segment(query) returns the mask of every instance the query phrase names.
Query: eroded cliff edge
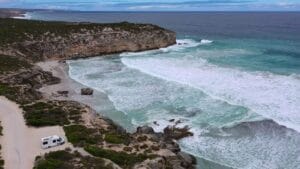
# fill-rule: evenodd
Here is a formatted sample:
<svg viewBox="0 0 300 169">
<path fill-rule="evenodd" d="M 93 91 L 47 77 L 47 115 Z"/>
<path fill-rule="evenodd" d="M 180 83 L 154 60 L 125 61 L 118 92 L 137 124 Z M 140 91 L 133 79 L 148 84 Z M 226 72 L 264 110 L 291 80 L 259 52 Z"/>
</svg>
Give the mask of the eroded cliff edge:
<svg viewBox="0 0 300 169">
<path fill-rule="evenodd" d="M 175 32 L 150 24 L 135 24 L 126 22 L 111 24 L 79 23 L 53 22 L 20 20 L 12 19 L 0 19 L 0 54 L 6 55 L 21 56 L 33 61 L 41 61 L 47 59 L 69 59 L 79 57 L 87 57 L 124 52 L 134 52 L 146 50 L 156 49 L 169 46 L 176 43 L 176 36 Z"/>
</svg>

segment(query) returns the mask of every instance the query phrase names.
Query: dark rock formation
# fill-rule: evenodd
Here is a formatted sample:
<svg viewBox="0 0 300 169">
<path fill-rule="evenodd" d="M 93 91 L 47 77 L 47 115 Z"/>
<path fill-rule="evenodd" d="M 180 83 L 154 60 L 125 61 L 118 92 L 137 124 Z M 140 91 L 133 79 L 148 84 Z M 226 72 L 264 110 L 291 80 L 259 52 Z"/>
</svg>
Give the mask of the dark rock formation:
<svg viewBox="0 0 300 169">
<path fill-rule="evenodd" d="M 155 133 L 152 127 L 146 126 L 141 126 L 143 127 L 138 127 L 137 129 L 137 133 L 142 134 L 154 134 Z"/>
<path fill-rule="evenodd" d="M 57 91 L 57 94 L 60 96 L 68 97 L 69 91 Z"/>
<path fill-rule="evenodd" d="M 81 91 L 81 95 L 93 95 L 93 89 L 89 88 L 82 88 Z"/>
<path fill-rule="evenodd" d="M 167 157 L 166 161 L 168 162 L 168 167 L 174 169 L 195 169 L 195 168 L 194 164 L 188 162 L 182 159 L 181 158 L 178 154 L 177 156 L 173 156 Z"/>
<path fill-rule="evenodd" d="M 159 157 L 152 159 L 148 159 L 142 163 L 137 165 L 132 168 L 134 169 L 166 169 L 167 167 L 167 163 L 165 159 L 161 157 Z"/>
<path fill-rule="evenodd" d="M 196 158 L 193 156 L 184 152 L 179 152 L 177 155 L 179 158 L 183 160 L 185 164 L 183 165 L 187 166 L 191 164 L 196 164 Z"/>
<path fill-rule="evenodd" d="M 184 128 L 179 128 L 175 126 L 167 126 L 164 130 L 165 137 L 172 139 L 174 139 L 178 140 L 185 137 L 192 136 L 193 136 L 193 133 L 188 130 L 191 129 L 187 126 L 183 127 Z"/>
</svg>

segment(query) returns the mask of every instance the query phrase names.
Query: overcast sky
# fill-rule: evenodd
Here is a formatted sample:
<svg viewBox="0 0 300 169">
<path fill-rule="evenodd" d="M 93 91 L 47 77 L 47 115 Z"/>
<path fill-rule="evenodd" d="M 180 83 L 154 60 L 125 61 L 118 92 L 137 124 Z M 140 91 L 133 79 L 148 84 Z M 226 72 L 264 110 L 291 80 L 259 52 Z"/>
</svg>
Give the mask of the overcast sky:
<svg viewBox="0 0 300 169">
<path fill-rule="evenodd" d="M 35 9 L 33 8 L 74 10 L 95 11 L 300 11 L 300 0 L 0 0 L 0 8 L 28 8 Z"/>
</svg>

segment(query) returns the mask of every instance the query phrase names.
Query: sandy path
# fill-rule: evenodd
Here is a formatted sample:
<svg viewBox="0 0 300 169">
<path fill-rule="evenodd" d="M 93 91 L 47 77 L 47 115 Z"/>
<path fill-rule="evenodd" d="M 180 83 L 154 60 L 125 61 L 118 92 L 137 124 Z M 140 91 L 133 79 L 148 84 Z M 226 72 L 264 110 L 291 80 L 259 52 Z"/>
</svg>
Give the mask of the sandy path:
<svg viewBox="0 0 300 169">
<path fill-rule="evenodd" d="M 2 148 L 1 152 L 2 156 L 5 161 L 4 169 L 32 169 L 34 164 L 35 157 L 51 151 L 60 150 L 64 149 L 67 147 L 72 147 L 71 143 L 67 143 L 61 146 L 45 150 L 41 149 L 40 140 L 43 137 L 56 134 L 65 138 L 64 132 L 62 128 L 58 126 L 51 127 L 37 128 L 29 128 L 25 123 L 22 112 L 18 105 L 4 97 L 0 96 L 0 116 L 1 124 L 3 127 L 3 135 L 0 140 Z"/>
</svg>

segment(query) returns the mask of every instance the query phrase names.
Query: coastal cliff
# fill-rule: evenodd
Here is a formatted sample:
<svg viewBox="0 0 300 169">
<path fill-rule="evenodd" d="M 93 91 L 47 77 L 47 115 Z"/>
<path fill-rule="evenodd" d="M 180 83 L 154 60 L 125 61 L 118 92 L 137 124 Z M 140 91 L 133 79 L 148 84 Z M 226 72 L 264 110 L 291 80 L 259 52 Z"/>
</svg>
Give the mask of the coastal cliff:
<svg viewBox="0 0 300 169">
<path fill-rule="evenodd" d="M 0 38 L 0 54 L 6 55 L 21 56 L 33 61 L 40 61 L 48 59 L 57 59 L 61 60 L 82 57 L 87 57 L 124 52 L 134 52 L 146 50 L 156 49 L 169 46 L 176 43 L 176 37 L 175 33 L 157 26 L 149 24 L 135 24 L 126 22 L 111 24 L 78 23 L 53 22 L 35 21 L 30 21 L 10 19 L 0 19 Z"/>
</svg>

